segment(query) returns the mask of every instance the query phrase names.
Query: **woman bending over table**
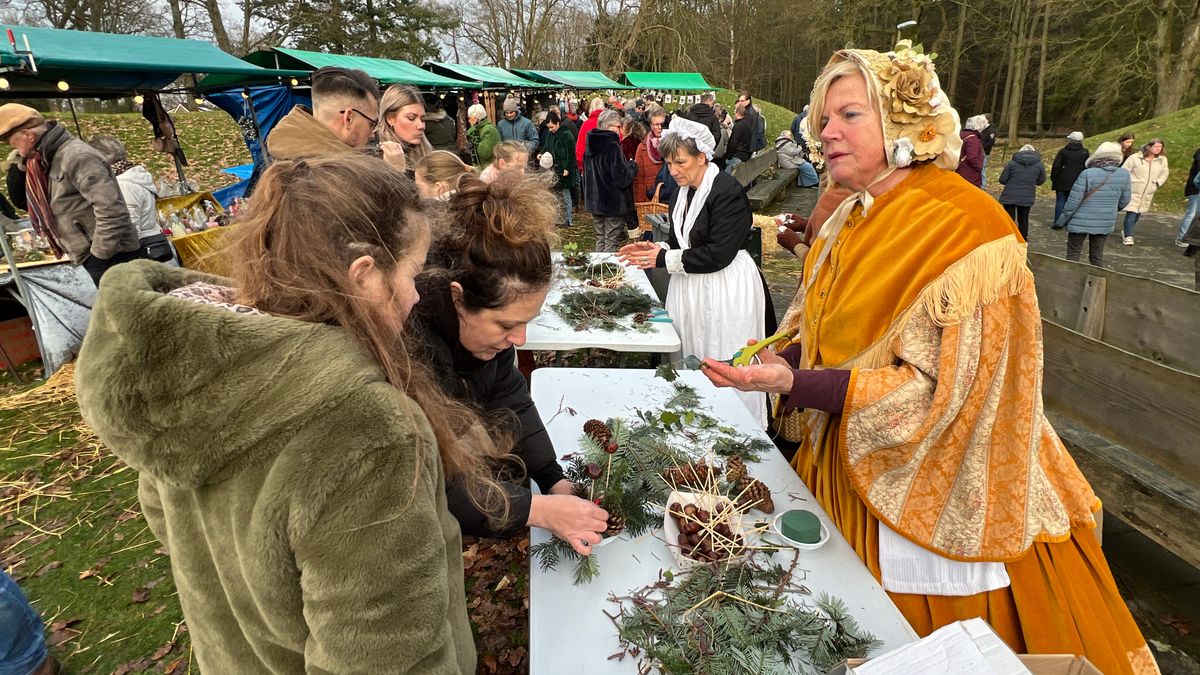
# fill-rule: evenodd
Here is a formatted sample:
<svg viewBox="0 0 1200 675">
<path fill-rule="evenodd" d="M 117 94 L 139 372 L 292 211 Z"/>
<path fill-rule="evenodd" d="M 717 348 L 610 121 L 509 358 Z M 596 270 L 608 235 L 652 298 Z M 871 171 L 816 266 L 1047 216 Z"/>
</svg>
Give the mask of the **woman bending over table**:
<svg viewBox="0 0 1200 675">
<path fill-rule="evenodd" d="M 960 148 L 958 116 L 942 92 L 930 59 L 901 45 L 892 53 L 845 49 L 836 53 L 815 84 L 807 123 L 810 136 L 819 140 L 832 186 L 850 193 L 823 224 L 805 259 L 804 274 L 788 326 L 797 333 L 791 344 L 759 365 L 736 369 L 710 359 L 704 370 L 717 385 L 780 394 L 775 422 L 784 436 L 800 443 L 792 465 L 853 547 L 921 636 L 955 620 L 981 616 L 1017 652 L 1082 654 L 1108 675 L 1158 673 L 1155 661 L 1117 589 L 1094 532 L 1100 503 L 1043 414 L 1041 319 L 1025 245 L 999 203 L 954 173 Z"/>
<path fill-rule="evenodd" d="M 447 394 L 478 407 L 509 427 L 516 440 L 513 456 L 492 466 L 508 495 L 510 508 L 505 516 L 490 515 L 477 505 L 463 485 L 448 482 L 450 511 L 457 517 L 464 534 L 510 538 L 530 527 L 546 528 L 587 556 L 607 526 L 607 513 L 593 502 L 574 496 L 574 485 L 566 479 L 523 377 L 515 367 L 516 347 L 525 344 L 527 324 L 539 315 L 551 284 L 551 251 L 559 205 L 545 178 L 504 171 L 490 184 L 469 176 L 459 179 L 457 191 L 448 199 L 447 228 L 431 249 L 428 268 L 418 282 L 421 298 L 414 315 L 418 333 L 423 336 L 423 353 Z M 539 485 L 541 494 L 536 495 L 519 483 L 526 475 Z"/>
</svg>

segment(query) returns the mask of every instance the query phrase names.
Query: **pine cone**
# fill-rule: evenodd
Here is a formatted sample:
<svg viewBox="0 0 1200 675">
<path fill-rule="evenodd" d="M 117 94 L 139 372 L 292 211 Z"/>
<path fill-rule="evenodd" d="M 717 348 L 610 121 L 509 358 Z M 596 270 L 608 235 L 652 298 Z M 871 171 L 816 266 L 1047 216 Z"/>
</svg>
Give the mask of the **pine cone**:
<svg viewBox="0 0 1200 675">
<path fill-rule="evenodd" d="M 583 424 L 583 431 L 601 446 L 606 446 L 612 438 L 612 431 L 605 422 L 597 419 L 590 419 Z"/>
<path fill-rule="evenodd" d="M 607 527 L 604 533 L 603 533 L 605 537 L 611 537 L 619 535 L 625 528 L 626 523 L 625 518 L 618 514 L 613 512 L 610 512 L 607 523 Z"/>
<path fill-rule="evenodd" d="M 715 482 L 715 473 L 711 467 L 701 461 L 695 464 L 682 465 L 669 468 L 662 472 L 663 478 L 671 485 L 679 487 L 691 487 L 702 488 Z"/>
<path fill-rule="evenodd" d="M 732 456 L 726 463 L 726 478 L 730 483 L 737 484 L 741 484 L 742 480 L 748 476 L 747 469 L 743 459 L 739 456 Z"/>
<path fill-rule="evenodd" d="M 739 506 L 746 508 L 755 508 L 765 513 L 769 514 L 774 512 L 775 508 L 769 488 L 763 483 L 756 479 L 749 479 L 748 487 L 743 486 L 744 492 L 739 500 Z"/>
</svg>

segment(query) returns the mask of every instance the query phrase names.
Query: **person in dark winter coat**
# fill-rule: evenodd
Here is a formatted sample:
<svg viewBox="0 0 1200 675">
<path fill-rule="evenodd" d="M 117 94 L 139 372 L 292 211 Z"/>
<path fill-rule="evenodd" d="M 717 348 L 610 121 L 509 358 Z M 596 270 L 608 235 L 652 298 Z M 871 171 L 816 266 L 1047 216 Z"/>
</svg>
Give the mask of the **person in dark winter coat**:
<svg viewBox="0 0 1200 675">
<path fill-rule="evenodd" d="M 735 109 L 735 121 L 726 148 L 726 170 L 731 172 L 736 165 L 749 160 L 751 156 L 754 130 L 754 120 L 748 115 L 746 106 L 738 105 Z"/>
<path fill-rule="evenodd" d="M 1188 204 L 1184 215 L 1180 222 L 1178 234 L 1175 242 L 1177 246 L 1185 247 L 1188 245 L 1182 241 L 1192 222 L 1200 211 L 1200 148 L 1196 148 L 1193 159 L 1185 184 L 1184 194 L 1187 199 Z"/>
<path fill-rule="evenodd" d="M 564 226 L 569 227 L 573 226 L 573 189 L 577 188 L 579 176 L 574 158 L 575 138 L 572 132 L 560 119 L 557 113 L 552 110 L 547 116 L 547 133 L 544 150 L 551 155 L 551 168 L 556 181 L 556 187 L 562 199 L 565 216 Z"/>
<path fill-rule="evenodd" d="M 750 121 L 751 136 L 749 148 L 751 153 L 757 152 L 767 146 L 766 134 L 765 121 L 760 109 L 753 104 L 749 91 L 742 90 L 736 101 L 736 106 L 745 106 L 745 115 Z"/>
<path fill-rule="evenodd" d="M 982 187 L 983 178 L 982 174 L 984 158 L 982 143 L 979 130 L 965 128 L 959 133 L 962 140 L 962 148 L 957 173 L 973 185 Z"/>
<path fill-rule="evenodd" d="M 686 111 L 685 115 L 686 119 L 697 122 L 706 126 L 713 135 L 714 139 L 719 139 L 721 135 L 721 127 L 716 115 L 714 107 L 715 101 L 715 95 L 711 92 L 706 92 L 701 95 L 700 102 L 693 105 Z"/>
<path fill-rule="evenodd" d="M 1127 206 L 1132 197 L 1130 172 L 1121 167 L 1122 152 L 1118 143 L 1105 142 L 1098 147 L 1095 154 L 1087 160 L 1087 167 L 1078 177 L 1071 191 L 1062 213 L 1055 222 L 1054 229 L 1068 228 L 1067 260 L 1080 260 L 1084 240 L 1089 242 L 1089 263 L 1103 268 L 1103 253 L 1107 236 L 1113 231 L 1116 214 Z"/>
<path fill-rule="evenodd" d="M 1083 146 L 1084 135 L 1078 131 L 1073 131 L 1067 136 L 1068 142 L 1056 155 L 1050 173 L 1051 185 L 1056 194 L 1055 211 L 1055 222 L 1057 222 L 1063 211 L 1064 206 L 1079 175 L 1084 171 L 1089 156 L 1088 152 Z"/>
<path fill-rule="evenodd" d="M 1016 224 L 1023 238 L 1028 240 L 1030 210 L 1036 199 L 1036 187 L 1046 182 L 1046 172 L 1040 156 L 1032 145 L 1026 144 L 1016 153 L 1003 170 L 999 180 L 1004 187 L 999 200 Z"/>
<path fill-rule="evenodd" d="M 596 127 L 587 135 L 583 175 L 585 204 L 587 211 L 593 215 L 595 222 L 597 252 L 615 252 L 624 238 L 624 231 L 628 215 L 634 211 L 631 188 L 637 173 L 637 162 L 625 159 L 620 144 L 619 130 L 622 126 L 621 114 L 613 110 L 608 110 L 599 115 Z"/>
<path fill-rule="evenodd" d="M 512 460 L 494 468 L 508 497 L 510 508 L 506 518 L 488 516 L 470 501 L 460 484 L 447 483 L 448 506 L 466 535 L 510 538 L 532 527 L 544 527 L 586 555 L 605 529 L 607 514 L 598 505 L 574 495 L 575 486 L 565 477 L 552 444 L 521 374 L 515 368 L 516 348 L 525 342 L 527 324 L 539 315 L 549 289 L 552 271 L 550 246 L 558 204 L 536 178 L 507 173 L 490 185 L 465 177 L 447 204 L 451 227 L 431 247 L 431 258 L 417 284 L 421 298 L 413 314 L 425 348 L 419 352 L 440 382 L 446 394 L 490 413 L 512 413 L 500 423 L 515 441 Z M 521 484 L 526 475 L 538 485 L 541 494 L 534 495 Z"/>
<path fill-rule="evenodd" d="M 986 115 L 980 115 L 985 125 L 980 134 L 981 142 L 984 154 L 982 175 L 983 177 L 983 185 L 986 185 L 987 177 L 986 170 L 990 154 L 996 142 L 997 132 L 995 126 L 987 119 Z"/>
<path fill-rule="evenodd" d="M 455 120 L 440 107 L 437 107 L 425 114 L 425 137 L 434 150 L 443 150 L 456 153 L 458 149 L 457 142 L 457 126 Z"/>
</svg>

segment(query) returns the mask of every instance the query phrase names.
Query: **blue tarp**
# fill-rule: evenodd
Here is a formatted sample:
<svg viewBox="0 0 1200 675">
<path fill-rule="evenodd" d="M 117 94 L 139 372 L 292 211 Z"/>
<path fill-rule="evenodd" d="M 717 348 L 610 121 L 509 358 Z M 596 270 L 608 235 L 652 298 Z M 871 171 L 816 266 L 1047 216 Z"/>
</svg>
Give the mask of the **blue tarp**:
<svg viewBox="0 0 1200 675">
<path fill-rule="evenodd" d="M 261 167 L 265 164 L 261 144 L 279 121 L 296 105 L 311 106 L 311 98 L 300 94 L 285 85 L 275 85 L 232 90 L 204 95 L 206 99 L 231 115 L 242 126 L 244 138 L 255 165 Z M 253 138 L 245 132 L 253 127 L 249 123 L 251 101 L 261 138 Z M 249 92 L 250 100 L 244 99 L 243 92 Z"/>
<path fill-rule="evenodd" d="M 235 184 L 216 190 L 212 191 L 213 197 L 228 211 L 234 199 L 243 197 L 251 181 L 249 180 L 250 173 L 247 173 L 247 177 Z M 244 166 L 253 168 L 254 164 Z"/>
<path fill-rule="evenodd" d="M 226 168 L 222 169 L 222 172 L 236 177 L 242 180 L 249 179 L 254 171 L 254 164 L 250 163 Z"/>
</svg>

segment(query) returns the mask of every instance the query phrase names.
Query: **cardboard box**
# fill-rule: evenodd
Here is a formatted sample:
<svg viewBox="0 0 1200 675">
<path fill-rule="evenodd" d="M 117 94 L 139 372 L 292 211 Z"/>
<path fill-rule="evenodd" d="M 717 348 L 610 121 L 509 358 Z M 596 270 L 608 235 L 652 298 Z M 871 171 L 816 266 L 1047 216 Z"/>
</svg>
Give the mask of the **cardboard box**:
<svg viewBox="0 0 1200 675">
<path fill-rule="evenodd" d="M 1084 657 L 1067 654 L 1045 655 L 1046 654 L 1026 655 L 1017 655 L 1022 663 L 1035 675 L 1104 675 L 1100 670 Z"/>
</svg>

